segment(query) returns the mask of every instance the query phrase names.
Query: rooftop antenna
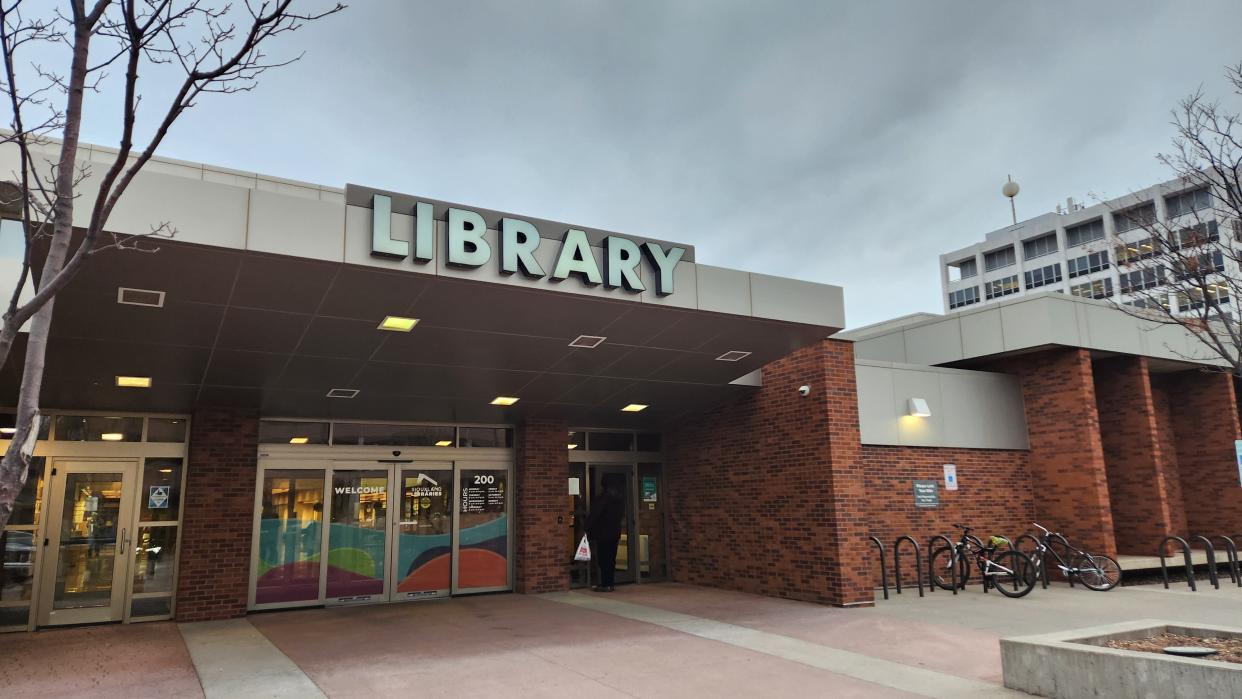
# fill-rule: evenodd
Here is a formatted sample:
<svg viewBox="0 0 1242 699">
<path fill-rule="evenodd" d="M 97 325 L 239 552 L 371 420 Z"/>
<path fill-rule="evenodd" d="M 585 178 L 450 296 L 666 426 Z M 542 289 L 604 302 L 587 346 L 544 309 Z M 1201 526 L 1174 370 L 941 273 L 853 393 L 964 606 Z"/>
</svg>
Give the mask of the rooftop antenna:
<svg viewBox="0 0 1242 699">
<path fill-rule="evenodd" d="M 1016 196 L 1020 190 L 1018 183 L 1014 182 L 1008 174 L 1007 181 L 1002 188 L 1002 194 L 1010 200 L 1012 221 L 1016 226 L 1016 208 L 1014 202 Z"/>
</svg>

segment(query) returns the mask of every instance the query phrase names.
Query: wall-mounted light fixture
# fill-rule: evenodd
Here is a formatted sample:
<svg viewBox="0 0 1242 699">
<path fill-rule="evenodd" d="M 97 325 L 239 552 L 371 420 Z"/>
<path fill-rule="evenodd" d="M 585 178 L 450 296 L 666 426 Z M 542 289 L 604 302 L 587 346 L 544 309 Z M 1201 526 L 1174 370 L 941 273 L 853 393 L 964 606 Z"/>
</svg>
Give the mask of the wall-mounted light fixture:
<svg viewBox="0 0 1242 699">
<path fill-rule="evenodd" d="M 915 417 L 931 417 L 931 412 L 926 399 L 914 397 L 908 398 L 907 415 Z"/>
</svg>

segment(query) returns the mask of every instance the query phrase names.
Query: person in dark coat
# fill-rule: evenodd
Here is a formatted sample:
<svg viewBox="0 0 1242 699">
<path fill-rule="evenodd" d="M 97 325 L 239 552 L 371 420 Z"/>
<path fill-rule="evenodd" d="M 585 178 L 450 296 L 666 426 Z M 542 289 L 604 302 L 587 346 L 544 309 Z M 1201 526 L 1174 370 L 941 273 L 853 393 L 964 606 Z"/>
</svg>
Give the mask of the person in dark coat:
<svg viewBox="0 0 1242 699">
<path fill-rule="evenodd" d="M 624 478 L 616 474 L 606 474 L 603 478 L 603 489 L 592 502 L 587 522 L 587 533 L 591 543 L 593 556 L 599 571 L 599 584 L 592 589 L 599 592 L 614 592 L 616 561 L 624 516 L 625 500 L 622 489 Z"/>
</svg>

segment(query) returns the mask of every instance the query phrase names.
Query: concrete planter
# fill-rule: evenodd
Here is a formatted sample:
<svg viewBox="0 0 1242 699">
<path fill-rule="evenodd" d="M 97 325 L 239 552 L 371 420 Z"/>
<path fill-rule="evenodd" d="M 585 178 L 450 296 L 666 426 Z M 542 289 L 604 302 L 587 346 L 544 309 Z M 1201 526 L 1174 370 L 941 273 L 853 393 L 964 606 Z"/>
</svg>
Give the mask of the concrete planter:
<svg viewBox="0 0 1242 699">
<path fill-rule="evenodd" d="M 1242 664 L 1187 658 L 1102 647 L 1107 641 L 1146 638 L 1164 632 L 1203 637 L 1242 638 L 1242 630 L 1201 624 L 1189 624 L 1149 619 L 1055 633 L 1005 639 L 1000 640 L 1005 687 L 1056 699 L 1102 698 L 1225 697 L 1242 696 Z"/>
</svg>

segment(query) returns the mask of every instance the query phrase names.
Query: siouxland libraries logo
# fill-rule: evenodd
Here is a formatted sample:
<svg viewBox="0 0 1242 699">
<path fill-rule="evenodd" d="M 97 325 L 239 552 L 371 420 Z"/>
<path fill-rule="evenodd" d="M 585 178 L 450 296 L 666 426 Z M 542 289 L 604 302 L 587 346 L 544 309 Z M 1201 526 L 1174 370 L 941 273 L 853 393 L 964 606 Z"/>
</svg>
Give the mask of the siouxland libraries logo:
<svg viewBox="0 0 1242 699">
<path fill-rule="evenodd" d="M 535 254 L 543 241 L 535 225 L 521 219 L 502 217 L 497 224 L 499 271 L 502 275 L 522 274 L 526 278 L 561 282 L 574 275 L 587 285 L 641 292 L 648 290 L 638 270 L 645 258 L 652 270 L 655 293 L 662 296 L 673 294 L 676 267 L 686 252 L 685 247 L 671 246 L 666 250 L 661 244 L 651 241 L 641 243 L 616 235 L 608 235 L 602 239 L 603 257 L 602 270 L 594 255 L 586 232 L 569 227 L 563 236 L 550 274 L 538 260 Z M 372 233 L 371 254 L 376 257 L 403 260 L 412 256 L 416 263 L 429 263 L 436 257 L 434 205 L 417 201 L 413 208 L 414 228 L 412 241 L 392 239 L 392 200 L 388 195 L 372 194 Z M 464 269 L 478 269 L 490 263 L 493 257 L 492 245 L 486 238 L 487 224 L 483 216 L 471 210 L 448 207 L 445 217 L 445 265 Z"/>
</svg>

